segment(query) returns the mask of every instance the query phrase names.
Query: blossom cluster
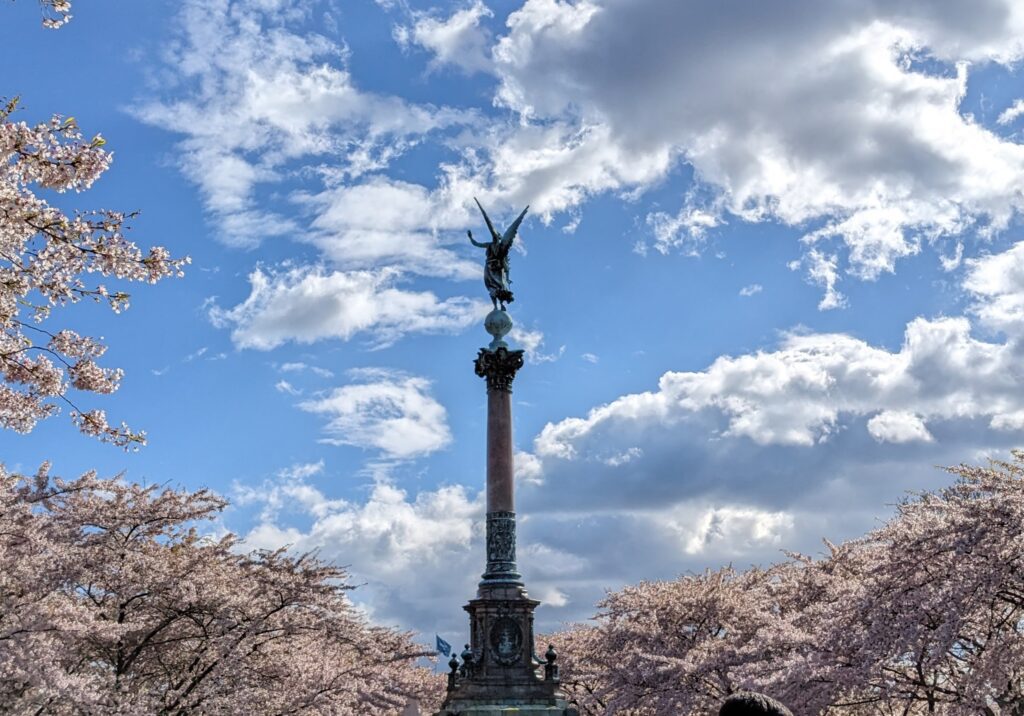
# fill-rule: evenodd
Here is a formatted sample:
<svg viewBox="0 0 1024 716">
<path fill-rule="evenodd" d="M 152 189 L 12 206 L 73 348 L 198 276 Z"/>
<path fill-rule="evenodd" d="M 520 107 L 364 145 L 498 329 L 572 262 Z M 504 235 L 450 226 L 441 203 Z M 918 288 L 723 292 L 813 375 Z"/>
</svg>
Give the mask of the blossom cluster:
<svg viewBox="0 0 1024 716">
<path fill-rule="evenodd" d="M 188 259 L 173 259 L 163 246 L 143 251 L 125 236 L 127 215 L 110 209 L 69 214 L 48 202 L 38 192 L 82 192 L 109 168 L 112 157 L 100 135 L 85 140 L 74 119 L 54 116 L 50 121 L 34 125 L 13 121 L 17 99 L 0 109 L 0 336 L 0 427 L 29 432 L 38 421 L 56 412 L 55 400 L 72 406 L 72 418 L 84 432 L 124 447 L 144 442 L 146 436 L 123 425 L 111 428 L 101 410 L 81 411 L 67 396 L 68 389 L 105 394 L 116 391 L 123 371 L 100 367 L 95 361 L 106 348 L 96 340 L 64 329 L 52 332 L 43 327 L 54 309 L 86 299 L 107 304 L 116 313 L 128 307 L 129 294 L 110 288 L 102 281 L 87 281 L 89 275 L 132 281 L 153 283 L 168 276 L 180 276 Z M 60 0 L 43 3 L 66 22 L 70 5 Z"/>
<path fill-rule="evenodd" d="M 793 553 L 785 563 L 740 572 L 730 567 L 668 581 L 646 582 L 612 593 L 602 602 L 596 626 L 577 626 L 552 637 L 564 662 L 563 681 L 586 713 L 655 716 L 688 713 L 713 713 L 728 694 L 747 689 L 772 694 L 798 714 L 998 716 L 1021 714 L 1024 691 L 1024 451 L 1015 451 L 1013 461 L 949 468 L 958 480 L 946 489 L 906 499 L 889 522 L 864 537 L 837 545 L 826 543 L 827 555 L 817 560 Z"/>
<path fill-rule="evenodd" d="M 57 29 L 61 27 L 71 20 L 71 2 L 68 0 L 39 0 L 41 8 L 43 12 L 43 26 L 52 29 Z"/>
<path fill-rule="evenodd" d="M 226 504 L 209 490 L 190 492 L 96 477 L 92 472 L 69 482 L 51 476 L 45 464 L 35 476 L 16 475 L 0 469 L 0 711 L 11 714 L 287 714 L 393 716 L 412 698 L 419 697 L 428 709 L 440 701 L 444 680 L 414 662 L 425 654 L 405 632 L 371 625 L 346 597 L 352 587 L 344 570 L 324 564 L 311 555 L 292 555 L 282 550 L 247 553 L 234 535 L 214 535 L 204 530 Z"/>
</svg>

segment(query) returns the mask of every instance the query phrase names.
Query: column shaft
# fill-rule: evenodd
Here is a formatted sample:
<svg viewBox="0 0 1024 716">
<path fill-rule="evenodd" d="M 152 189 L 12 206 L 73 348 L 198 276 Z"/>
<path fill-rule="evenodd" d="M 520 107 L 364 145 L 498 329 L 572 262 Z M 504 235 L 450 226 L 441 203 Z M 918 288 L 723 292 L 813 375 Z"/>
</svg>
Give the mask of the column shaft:
<svg viewBox="0 0 1024 716">
<path fill-rule="evenodd" d="M 498 389 L 488 389 L 487 452 L 486 473 L 487 495 L 487 513 L 504 512 L 514 512 L 514 470 L 510 392 Z"/>
</svg>

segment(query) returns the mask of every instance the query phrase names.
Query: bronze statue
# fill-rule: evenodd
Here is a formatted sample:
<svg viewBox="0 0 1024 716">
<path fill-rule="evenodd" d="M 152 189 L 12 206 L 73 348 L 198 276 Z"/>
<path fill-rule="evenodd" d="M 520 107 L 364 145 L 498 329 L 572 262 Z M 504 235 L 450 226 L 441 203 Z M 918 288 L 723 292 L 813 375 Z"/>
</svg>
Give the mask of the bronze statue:
<svg viewBox="0 0 1024 716">
<path fill-rule="evenodd" d="M 482 214 L 492 237 L 488 244 L 475 241 L 471 231 L 467 231 L 471 243 L 475 246 L 486 249 L 486 255 L 484 273 L 484 281 L 495 309 L 506 310 L 505 304 L 513 301 L 513 294 L 510 288 L 508 253 L 521 223 L 529 207 L 527 206 L 502 235 L 498 234 L 491 221 L 478 200 L 474 199 Z"/>
</svg>

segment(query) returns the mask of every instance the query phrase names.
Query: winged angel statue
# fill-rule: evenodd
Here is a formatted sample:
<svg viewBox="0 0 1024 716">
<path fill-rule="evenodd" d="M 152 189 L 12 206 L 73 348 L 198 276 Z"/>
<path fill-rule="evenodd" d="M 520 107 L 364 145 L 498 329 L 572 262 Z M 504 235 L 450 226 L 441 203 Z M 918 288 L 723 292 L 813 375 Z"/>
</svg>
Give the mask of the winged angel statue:
<svg viewBox="0 0 1024 716">
<path fill-rule="evenodd" d="M 492 237 L 491 242 L 483 243 L 474 240 L 471 231 L 467 231 L 471 243 L 475 246 L 486 249 L 484 273 L 484 282 L 495 309 L 507 310 L 505 304 L 513 301 L 513 294 L 509 287 L 511 283 L 509 276 L 509 263 L 508 254 L 519 227 L 529 209 L 528 205 L 502 235 L 498 234 L 491 221 L 478 200 L 474 199 L 481 212 Z"/>
</svg>

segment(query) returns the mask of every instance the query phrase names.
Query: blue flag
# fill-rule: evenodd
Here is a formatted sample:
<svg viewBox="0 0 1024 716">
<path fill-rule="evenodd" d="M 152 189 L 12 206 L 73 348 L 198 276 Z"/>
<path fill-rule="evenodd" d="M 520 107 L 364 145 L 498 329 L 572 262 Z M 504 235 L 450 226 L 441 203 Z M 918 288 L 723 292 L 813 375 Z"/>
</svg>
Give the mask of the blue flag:
<svg viewBox="0 0 1024 716">
<path fill-rule="evenodd" d="M 451 652 L 451 646 L 444 640 L 439 636 L 436 635 L 436 650 L 441 653 L 445 656 L 449 656 Z"/>
</svg>

